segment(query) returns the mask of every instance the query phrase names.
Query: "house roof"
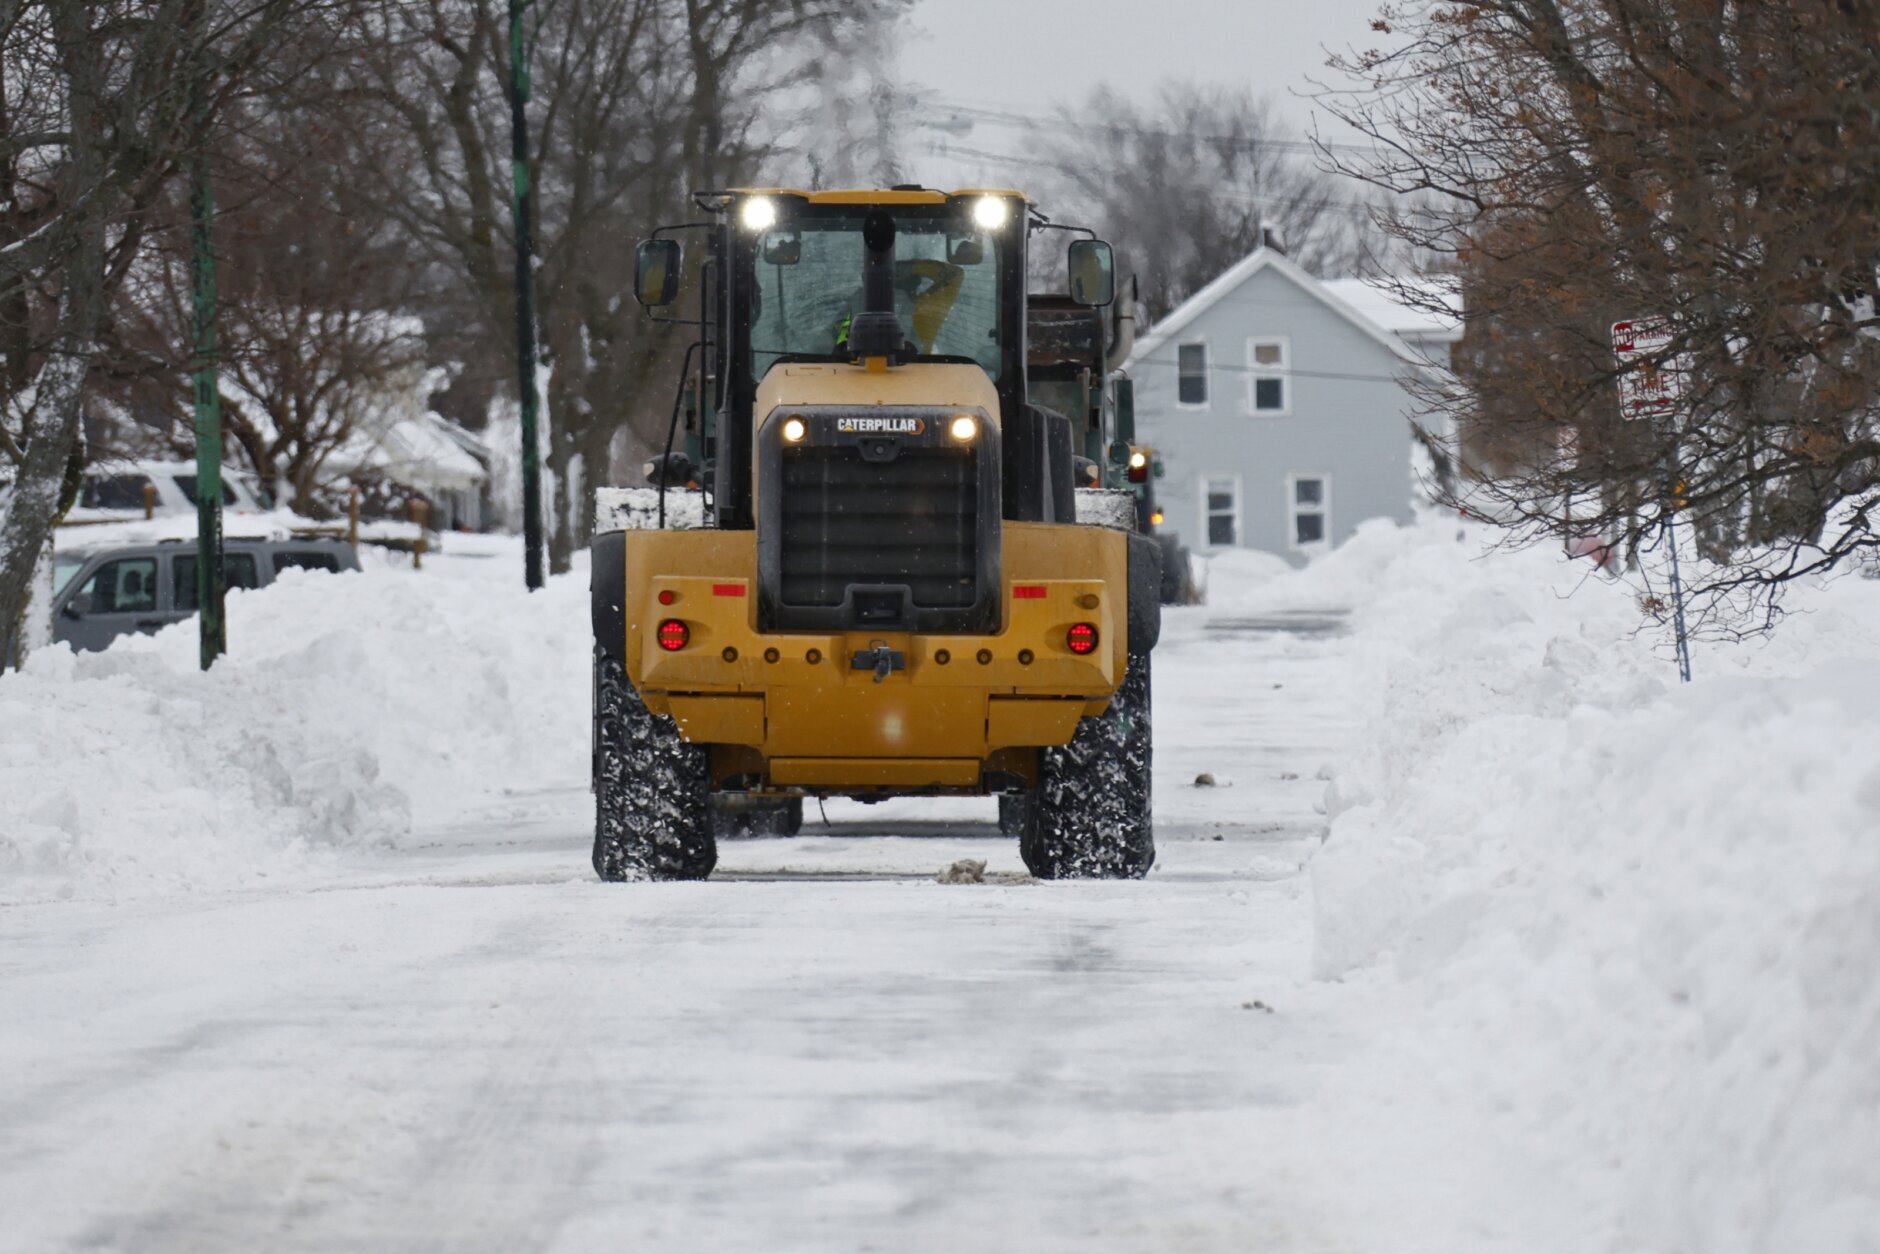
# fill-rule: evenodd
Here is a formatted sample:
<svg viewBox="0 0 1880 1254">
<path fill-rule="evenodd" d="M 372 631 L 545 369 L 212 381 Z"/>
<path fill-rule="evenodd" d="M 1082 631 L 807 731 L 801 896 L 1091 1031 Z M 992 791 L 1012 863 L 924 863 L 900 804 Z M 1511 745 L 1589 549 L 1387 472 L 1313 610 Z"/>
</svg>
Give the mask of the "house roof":
<svg viewBox="0 0 1880 1254">
<path fill-rule="evenodd" d="M 488 480 L 490 472 L 470 450 L 470 442 L 460 438 L 449 421 L 430 411 L 401 415 L 381 424 L 362 424 L 342 448 L 328 459 L 326 469 L 343 473 L 376 470 L 390 480 L 422 490 L 439 489 L 472 490 Z"/>
<path fill-rule="evenodd" d="M 1320 281 L 1279 252 L 1262 246 L 1215 278 L 1163 318 L 1154 328 L 1139 339 L 1124 368 L 1140 365 L 1221 300 L 1265 269 L 1275 270 L 1399 358 L 1415 364 L 1430 364 L 1412 349 L 1407 340 L 1446 342 L 1460 337 L 1459 324 L 1451 335 L 1438 321 L 1417 310 L 1398 305 L 1387 293 L 1360 280 Z"/>
<path fill-rule="evenodd" d="M 1460 339 L 1462 332 L 1459 295 L 1434 283 L 1414 282 L 1410 284 L 1428 304 L 1440 304 L 1448 307 L 1448 314 L 1436 314 L 1424 305 L 1407 305 L 1397 299 L 1390 284 L 1355 278 L 1321 280 L 1328 291 L 1384 328 L 1409 340 L 1449 343 Z"/>
</svg>

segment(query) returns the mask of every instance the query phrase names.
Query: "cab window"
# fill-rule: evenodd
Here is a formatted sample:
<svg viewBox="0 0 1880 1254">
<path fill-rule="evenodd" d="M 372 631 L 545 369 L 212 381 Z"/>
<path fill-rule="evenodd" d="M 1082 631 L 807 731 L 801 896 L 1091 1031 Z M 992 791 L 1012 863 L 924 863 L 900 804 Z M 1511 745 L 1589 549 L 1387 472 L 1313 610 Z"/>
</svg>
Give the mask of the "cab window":
<svg viewBox="0 0 1880 1254">
<path fill-rule="evenodd" d="M 155 558 L 126 558 L 105 563 L 85 582 L 78 596 L 88 599 L 87 613 L 96 614 L 150 612 L 156 610 L 157 566 Z"/>
<path fill-rule="evenodd" d="M 862 311 L 863 251 L 861 214 L 806 217 L 764 233 L 756 244 L 750 300 L 751 373 L 758 380 L 784 354 L 841 359 L 850 320 Z M 977 362 L 996 381 L 1001 365 L 999 244 L 989 234 L 952 217 L 897 215 L 894 270 L 895 308 L 907 337 L 920 355 L 963 358 Z"/>
<path fill-rule="evenodd" d="M 199 606 L 196 576 L 198 559 L 192 555 L 172 558 L 173 580 L 172 608 L 179 612 L 194 612 Z M 224 553 L 223 564 L 226 588 L 230 590 L 251 589 L 259 587 L 258 566 L 254 553 Z"/>
<path fill-rule="evenodd" d="M 330 552 L 299 550 L 278 551 L 274 556 L 273 564 L 276 575 L 288 569 L 302 569 L 338 573 L 341 569 L 336 555 Z"/>
<path fill-rule="evenodd" d="M 81 493 L 80 504 L 83 508 L 122 510 L 142 510 L 145 505 L 145 489 L 153 484 L 147 476 L 133 474 L 87 476 Z"/>
<path fill-rule="evenodd" d="M 180 474 L 173 476 L 175 483 L 192 507 L 199 504 L 197 492 L 197 476 L 192 474 Z M 236 494 L 226 481 L 220 486 L 224 506 L 233 506 L 238 503 Z"/>
</svg>

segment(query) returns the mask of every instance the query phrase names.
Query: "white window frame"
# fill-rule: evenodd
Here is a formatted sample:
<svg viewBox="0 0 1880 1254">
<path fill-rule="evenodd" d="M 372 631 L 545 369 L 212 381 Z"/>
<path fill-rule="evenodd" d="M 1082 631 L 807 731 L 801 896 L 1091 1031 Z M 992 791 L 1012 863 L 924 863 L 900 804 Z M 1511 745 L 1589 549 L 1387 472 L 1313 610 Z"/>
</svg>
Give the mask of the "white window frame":
<svg viewBox="0 0 1880 1254">
<path fill-rule="evenodd" d="M 1293 414 L 1290 337 L 1283 335 L 1249 336 L 1247 343 L 1248 378 L 1245 401 L 1248 413 L 1260 417 L 1284 417 Z M 1278 379 L 1282 389 L 1282 405 L 1276 409 L 1260 409 L 1257 405 L 1257 384 L 1264 379 Z M 1277 346 L 1281 352 L 1278 368 L 1264 368 L 1256 361 L 1256 350 L 1263 346 Z"/>
<path fill-rule="evenodd" d="M 1332 547 L 1332 522 L 1333 486 L 1330 472 L 1288 472 L 1285 481 L 1284 498 L 1286 543 L 1289 550 L 1304 553 L 1322 552 Z M 1297 540 L 1297 520 L 1300 514 L 1318 513 L 1322 517 L 1321 541 L 1302 543 Z M 1303 480 L 1317 480 L 1321 485 L 1321 500 L 1316 508 L 1302 508 L 1297 501 L 1297 484 Z"/>
<path fill-rule="evenodd" d="M 1243 500 L 1242 481 L 1240 475 L 1203 475 L 1198 480 L 1198 512 L 1200 520 L 1200 543 L 1203 550 L 1210 551 L 1239 547 L 1243 540 Z M 1212 540 L 1210 523 L 1214 515 L 1210 502 L 1210 484 L 1231 484 L 1233 533 L 1232 541 L 1227 545 L 1216 544 Z"/>
<path fill-rule="evenodd" d="M 1212 376 L 1212 354 L 1211 345 L 1207 337 L 1180 340 L 1176 346 L 1174 407 L 1181 410 L 1194 411 L 1205 411 L 1211 409 L 1213 397 Z M 1204 399 L 1200 402 L 1186 402 L 1181 399 L 1181 352 L 1182 348 L 1200 346 L 1203 354 L 1203 367 L 1201 375 L 1204 387 Z"/>
</svg>

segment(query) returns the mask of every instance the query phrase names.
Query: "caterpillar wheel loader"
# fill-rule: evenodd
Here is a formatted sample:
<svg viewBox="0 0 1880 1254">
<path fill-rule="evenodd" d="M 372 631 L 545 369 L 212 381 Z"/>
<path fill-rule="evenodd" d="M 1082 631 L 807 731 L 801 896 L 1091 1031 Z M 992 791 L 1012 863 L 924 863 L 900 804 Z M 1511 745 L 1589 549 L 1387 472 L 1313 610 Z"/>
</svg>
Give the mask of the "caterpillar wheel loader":
<svg viewBox="0 0 1880 1254">
<path fill-rule="evenodd" d="M 656 318 L 676 304 L 686 263 L 676 233 L 703 233 L 703 261 L 690 269 L 697 313 L 666 320 L 694 327 L 664 452 L 647 464 L 653 488 L 601 489 L 593 553 L 595 870 L 604 880 L 705 878 L 716 864 L 715 813 L 775 809 L 799 817 L 803 797 L 998 794 L 1023 814 L 1017 835 L 1023 861 L 1038 878 L 1135 878 L 1152 867 L 1150 655 L 1159 631 L 1160 548 L 1136 531 L 1133 495 L 1077 489 L 1081 450 L 1103 448 L 1102 406 L 1065 414 L 1038 405 L 1027 392 L 1028 250 L 1036 240 L 1064 240 L 1068 294 L 1050 301 L 1095 312 L 1114 301 L 1112 250 L 1088 231 L 1051 224 L 1019 191 L 900 188 L 856 191 L 735 190 L 694 196 L 707 221 L 659 229 L 638 251 L 634 294 Z M 684 449 L 674 449 L 682 408 L 688 414 Z"/>
</svg>

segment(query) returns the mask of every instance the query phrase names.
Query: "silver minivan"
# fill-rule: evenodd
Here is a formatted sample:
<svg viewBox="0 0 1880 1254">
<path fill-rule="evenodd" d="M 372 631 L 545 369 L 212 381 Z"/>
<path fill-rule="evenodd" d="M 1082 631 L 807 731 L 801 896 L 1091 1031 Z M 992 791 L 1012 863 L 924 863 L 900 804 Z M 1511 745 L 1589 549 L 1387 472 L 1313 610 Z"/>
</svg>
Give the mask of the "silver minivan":
<svg viewBox="0 0 1880 1254">
<path fill-rule="evenodd" d="M 113 546 L 56 555 L 54 571 L 53 638 L 81 651 L 105 649 L 116 637 L 135 632 L 150 632 L 192 616 L 197 611 L 196 554 L 193 539 L 146 544 Z M 337 573 L 361 569 L 354 548 L 338 537 L 312 537 L 287 540 L 229 539 L 224 542 L 224 572 L 229 590 L 268 586 L 284 570 L 296 568 Z"/>
</svg>

